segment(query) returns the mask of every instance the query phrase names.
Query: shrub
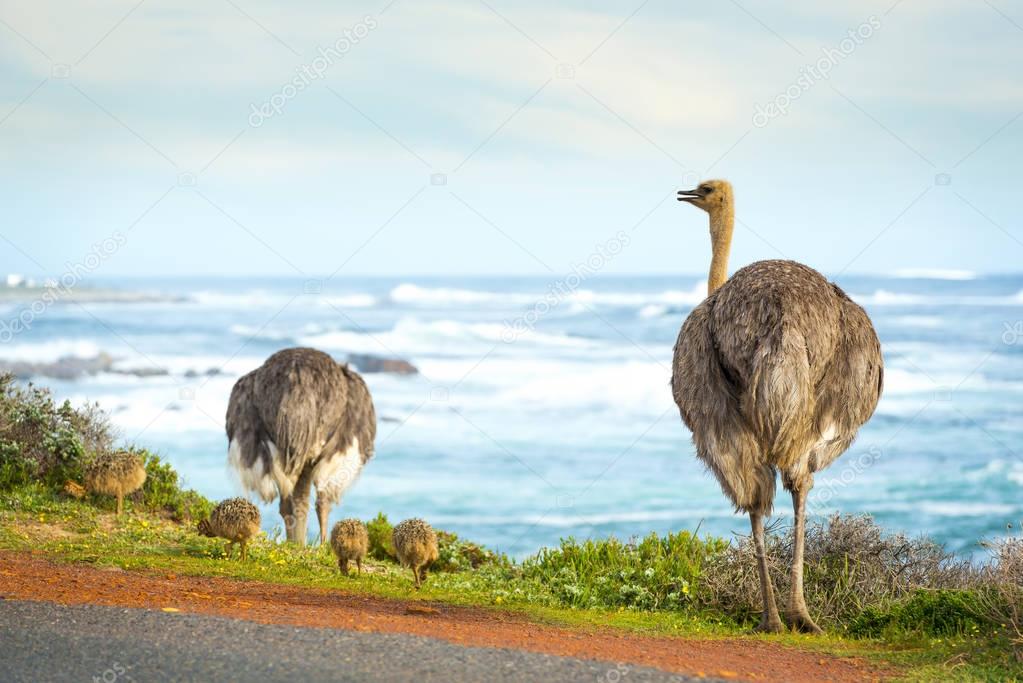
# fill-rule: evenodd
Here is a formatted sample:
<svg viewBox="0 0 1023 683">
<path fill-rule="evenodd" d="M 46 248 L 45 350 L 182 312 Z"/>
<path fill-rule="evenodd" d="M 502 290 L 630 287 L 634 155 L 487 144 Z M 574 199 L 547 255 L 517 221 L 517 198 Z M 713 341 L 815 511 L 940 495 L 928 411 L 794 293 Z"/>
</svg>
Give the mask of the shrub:
<svg viewBox="0 0 1023 683">
<path fill-rule="evenodd" d="M 508 560 L 492 551 L 472 542 L 461 539 L 454 533 L 443 531 L 437 531 L 439 556 L 432 566 L 433 570 L 450 572 L 472 570 L 488 564 L 506 564 Z"/>
<path fill-rule="evenodd" d="M 971 635 L 983 629 L 989 630 L 989 625 L 979 614 L 980 601 L 976 592 L 968 590 L 928 590 L 918 589 L 907 598 L 897 602 L 886 608 L 868 607 L 852 620 L 848 629 L 850 634 L 859 637 L 880 637 L 884 635 L 917 634 L 941 637 Z"/>
<path fill-rule="evenodd" d="M 161 461 L 160 457 L 144 449 L 132 447 L 130 451 L 142 456 L 146 471 L 147 477 L 140 494 L 142 504 L 148 509 L 165 513 L 172 519 L 179 522 L 187 522 L 207 518 L 212 510 L 214 503 L 192 489 L 185 490 L 181 486 L 178 473 L 167 463 Z"/>
<path fill-rule="evenodd" d="M 984 618 L 1004 631 L 1012 644 L 1017 659 L 1023 662 L 1023 537 L 1014 537 L 987 544 L 992 556 L 981 572 L 981 586 L 979 590 L 979 614 Z"/>
<path fill-rule="evenodd" d="M 60 488 L 68 480 L 77 480 L 81 478 L 84 466 L 93 454 L 110 449 L 113 442 L 112 431 L 106 416 L 96 405 L 91 404 L 75 410 L 67 400 L 61 405 L 55 404 L 48 390 L 31 385 L 20 387 L 10 374 L 0 375 L 0 488 L 10 488 L 38 480 L 53 488 Z"/>
<path fill-rule="evenodd" d="M 40 484 L 52 494 L 75 488 L 64 486 L 69 482 L 81 482 L 86 467 L 96 456 L 112 451 L 114 444 L 113 431 L 106 416 L 95 403 L 76 409 L 67 401 L 57 406 L 48 389 L 32 386 L 20 387 L 10 375 L 0 375 L 0 490 Z M 213 503 L 194 491 L 181 489 L 178 474 L 157 456 L 145 450 L 132 447 L 131 451 L 143 456 L 148 477 L 142 489 L 131 498 L 150 510 L 165 514 L 177 521 L 192 520 L 209 514 Z"/>
<path fill-rule="evenodd" d="M 808 610 L 826 625 L 844 627 L 866 610 L 873 609 L 883 613 L 896 602 L 911 595 L 918 589 L 952 589 L 967 588 L 974 584 L 976 572 L 968 561 L 957 559 L 929 539 L 911 539 L 901 534 L 885 534 L 870 516 L 834 516 L 826 521 L 808 524 L 805 546 L 804 586 Z M 758 618 L 762 608 L 757 562 L 751 538 L 745 537 L 712 560 L 707 573 L 706 590 L 700 593 L 708 605 L 747 624 Z M 778 594 L 779 606 L 787 603 L 793 544 L 792 529 L 783 534 L 769 533 L 766 540 L 770 576 Z"/>
<path fill-rule="evenodd" d="M 523 575 L 549 587 L 563 604 L 579 607 L 631 607 L 643 609 L 682 609 L 693 602 L 707 560 L 727 547 L 726 541 L 709 537 L 701 541 L 696 535 L 684 531 L 662 537 L 652 534 L 637 542 L 623 543 L 616 539 L 579 542 L 572 539 L 563 540 L 559 548 L 546 549 L 523 563 Z"/>
<path fill-rule="evenodd" d="M 437 530 L 438 546 L 438 559 L 431 566 L 434 571 L 455 572 L 475 569 L 490 564 L 507 564 L 509 560 L 477 544 L 461 539 L 454 533 Z M 380 512 L 366 524 L 369 538 L 369 555 L 375 559 L 397 561 L 397 557 L 393 545 L 393 527 L 384 513 Z"/>
<path fill-rule="evenodd" d="M 397 560 L 396 554 L 393 544 L 393 527 L 383 512 L 379 512 L 375 518 L 367 523 L 367 529 L 369 540 L 369 556 L 379 560 Z"/>
<path fill-rule="evenodd" d="M 35 461 L 25 455 L 19 442 L 0 439 L 0 489 L 7 489 L 20 485 L 26 484 L 32 480 L 37 470 Z"/>
</svg>

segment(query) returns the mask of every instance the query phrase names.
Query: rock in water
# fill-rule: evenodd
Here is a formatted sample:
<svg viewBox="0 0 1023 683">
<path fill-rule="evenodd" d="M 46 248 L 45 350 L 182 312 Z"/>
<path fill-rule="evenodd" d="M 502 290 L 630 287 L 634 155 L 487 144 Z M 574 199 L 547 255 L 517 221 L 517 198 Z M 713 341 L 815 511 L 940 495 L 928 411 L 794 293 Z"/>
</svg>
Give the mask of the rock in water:
<svg viewBox="0 0 1023 683">
<path fill-rule="evenodd" d="M 354 365 L 361 373 L 391 373 L 405 375 L 418 374 L 418 369 L 408 361 L 400 358 L 389 358 L 366 354 L 349 354 L 348 362 Z"/>
</svg>

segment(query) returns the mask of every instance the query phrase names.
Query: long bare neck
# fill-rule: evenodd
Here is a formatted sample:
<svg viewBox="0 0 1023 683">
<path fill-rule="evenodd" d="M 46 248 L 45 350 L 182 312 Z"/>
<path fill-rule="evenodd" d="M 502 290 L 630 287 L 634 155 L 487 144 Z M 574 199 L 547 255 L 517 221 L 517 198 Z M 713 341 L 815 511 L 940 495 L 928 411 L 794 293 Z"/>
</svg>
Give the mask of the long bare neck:
<svg viewBox="0 0 1023 683">
<path fill-rule="evenodd" d="M 734 224 L 734 212 L 730 205 L 713 212 L 710 216 L 710 230 L 712 245 L 712 258 L 708 278 L 708 295 L 712 293 L 725 283 L 728 277 L 728 263 Z"/>
</svg>

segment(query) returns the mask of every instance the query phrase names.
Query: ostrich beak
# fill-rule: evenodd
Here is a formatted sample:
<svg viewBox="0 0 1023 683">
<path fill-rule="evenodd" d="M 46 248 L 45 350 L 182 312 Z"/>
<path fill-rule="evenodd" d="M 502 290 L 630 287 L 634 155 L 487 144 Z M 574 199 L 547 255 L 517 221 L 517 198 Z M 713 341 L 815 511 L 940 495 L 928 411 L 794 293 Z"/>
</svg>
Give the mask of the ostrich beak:
<svg viewBox="0 0 1023 683">
<path fill-rule="evenodd" d="M 699 200 L 703 198 L 702 193 L 697 189 L 692 190 L 678 190 L 677 197 L 678 201 L 684 201 L 693 204 L 695 200 Z"/>
</svg>

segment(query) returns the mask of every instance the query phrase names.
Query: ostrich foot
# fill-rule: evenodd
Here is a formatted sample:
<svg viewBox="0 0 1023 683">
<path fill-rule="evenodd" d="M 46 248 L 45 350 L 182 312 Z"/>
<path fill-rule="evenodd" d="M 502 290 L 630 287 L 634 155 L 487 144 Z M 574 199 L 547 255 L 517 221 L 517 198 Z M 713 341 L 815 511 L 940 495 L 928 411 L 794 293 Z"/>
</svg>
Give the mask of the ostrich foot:
<svg viewBox="0 0 1023 683">
<path fill-rule="evenodd" d="M 765 615 L 757 626 L 753 630 L 758 633 L 782 633 L 784 630 L 784 626 L 780 619 L 777 615 L 773 615 L 770 618 Z"/>
<path fill-rule="evenodd" d="M 792 629 L 802 633 L 818 635 L 823 633 L 822 629 L 818 626 L 809 615 L 805 607 L 801 609 L 792 609 L 787 616 Z"/>
</svg>

